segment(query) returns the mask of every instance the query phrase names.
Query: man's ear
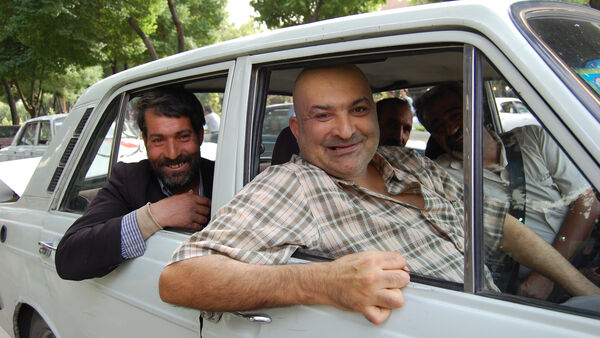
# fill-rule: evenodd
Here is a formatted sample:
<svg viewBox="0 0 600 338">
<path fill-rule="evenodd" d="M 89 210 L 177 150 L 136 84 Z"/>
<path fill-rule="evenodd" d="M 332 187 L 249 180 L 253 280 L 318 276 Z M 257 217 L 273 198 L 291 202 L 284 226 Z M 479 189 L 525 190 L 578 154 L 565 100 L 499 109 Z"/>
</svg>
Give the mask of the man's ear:
<svg viewBox="0 0 600 338">
<path fill-rule="evenodd" d="M 297 141 L 298 138 L 299 128 L 297 117 L 290 117 L 289 122 L 289 127 Z"/>
<path fill-rule="evenodd" d="M 204 130 L 202 127 L 198 133 L 197 132 L 198 141 L 198 145 L 201 145 L 203 143 L 204 135 Z"/>
</svg>

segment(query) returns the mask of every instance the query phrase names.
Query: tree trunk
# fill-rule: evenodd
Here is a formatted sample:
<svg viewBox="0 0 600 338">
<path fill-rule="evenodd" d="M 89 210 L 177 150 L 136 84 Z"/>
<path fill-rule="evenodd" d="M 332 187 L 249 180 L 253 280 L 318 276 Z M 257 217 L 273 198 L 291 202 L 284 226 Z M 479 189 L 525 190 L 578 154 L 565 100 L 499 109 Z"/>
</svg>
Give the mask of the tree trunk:
<svg viewBox="0 0 600 338">
<path fill-rule="evenodd" d="M 182 52 L 185 51 L 184 38 L 184 34 L 182 25 L 178 17 L 175 6 L 172 0 L 167 0 L 172 17 L 174 23 L 177 31 L 178 41 L 178 52 Z"/>
<path fill-rule="evenodd" d="M 43 91 L 42 82 L 40 79 L 38 89 L 36 94 L 35 91 L 35 80 L 31 80 L 31 93 L 29 101 L 25 96 L 19 85 L 18 81 L 15 80 L 14 83 L 20 98 L 21 98 L 24 107 L 29 113 L 31 118 L 34 118 L 38 116 L 38 111 Z"/>
<path fill-rule="evenodd" d="M 147 48 L 152 60 L 158 60 L 158 57 L 156 52 L 152 44 L 149 39 L 141 29 L 137 23 L 137 22 L 133 17 L 129 17 L 127 20 L 128 22 L 136 32 L 141 38 Z"/>
<path fill-rule="evenodd" d="M 323 0 L 319 0 L 316 7 L 314 12 L 309 16 L 310 18 L 308 23 L 310 23 L 318 21 L 319 13 L 320 15 L 320 10 L 323 4 Z"/>
<path fill-rule="evenodd" d="M 20 124 L 20 120 L 18 114 L 16 106 L 16 102 L 13 95 L 11 86 L 9 82 L 6 78 L 2 78 L 2 82 L 4 86 L 7 96 L 10 109 L 11 113 L 12 125 L 18 125 Z"/>
</svg>

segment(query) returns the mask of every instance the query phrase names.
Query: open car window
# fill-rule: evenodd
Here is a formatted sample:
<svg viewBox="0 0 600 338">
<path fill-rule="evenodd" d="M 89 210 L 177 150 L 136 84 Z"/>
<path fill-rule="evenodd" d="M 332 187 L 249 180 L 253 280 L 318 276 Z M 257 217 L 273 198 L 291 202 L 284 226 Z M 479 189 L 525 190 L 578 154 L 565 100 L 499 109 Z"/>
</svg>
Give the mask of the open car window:
<svg viewBox="0 0 600 338">
<path fill-rule="evenodd" d="M 84 154 L 69 185 L 68 192 L 62 206 L 62 210 L 78 213 L 83 213 L 101 188 L 106 184 L 110 175 L 112 166 L 118 162 L 131 163 L 147 159 L 146 149 L 142 133 L 137 124 L 135 106 L 139 95 L 149 88 L 144 88 L 117 95 L 104 111 L 99 113 L 102 117 L 86 147 Z M 225 75 L 218 75 L 184 82 L 178 84 L 181 89 L 194 93 L 200 101 L 203 107 L 210 106 L 211 110 L 220 115 L 223 102 L 223 95 L 226 79 Z M 213 161 L 215 160 L 217 151 L 218 132 L 206 133 L 200 149 L 201 157 Z M 160 83 L 154 87 L 161 87 Z M 170 83 L 165 85 L 174 85 Z"/>
<path fill-rule="evenodd" d="M 484 296 L 500 297 L 504 300 L 571 311 L 587 315 L 600 315 L 589 311 L 595 300 L 582 300 L 553 285 L 527 281 L 532 271 L 505 263 L 517 253 L 503 250 L 504 222 L 507 217 L 515 217 L 544 241 L 562 253 L 560 243 L 572 241 L 559 232 L 568 211 L 572 209 L 577 201 L 587 205 L 587 209 L 582 210 L 574 226 L 585 230 L 586 236 L 570 245 L 569 253 L 563 256 L 592 283 L 599 283 L 597 276 L 600 257 L 598 251 L 597 200 L 589 183 L 538 120 L 535 112 L 519 95 L 520 90 L 514 87 L 491 62 L 485 61 L 477 73 L 478 100 L 481 104 L 480 108 L 466 124 L 479 123 L 496 145 L 502 142 L 513 143 L 526 130 L 528 139 L 537 145 L 525 145 L 523 176 L 536 189 L 528 188 L 525 194 L 517 196 L 512 192 L 510 180 L 513 158 L 512 149 L 498 150 L 498 163 L 490 165 L 478 154 L 475 161 L 480 161 L 480 169 L 472 169 L 484 173 L 478 184 L 483 187 L 483 203 L 476 211 L 484 223 L 475 225 L 481 232 L 481 251 L 476 252 L 479 272 L 483 278 L 494 282 L 486 284 L 479 278 L 476 292 Z M 295 63 L 272 65 L 260 65 L 257 78 L 262 79 L 252 127 L 255 131 L 251 146 L 253 169 L 248 180 L 271 165 L 285 163 L 298 150 L 295 138 L 286 129 L 292 105 L 291 90 L 296 77 L 304 67 L 317 64 L 352 63 L 359 67 L 367 77 L 376 101 L 387 98 L 411 98 L 413 108 L 422 96 L 436 86 L 451 83 L 457 84 L 459 98 L 463 100 L 465 54 L 461 45 L 447 45 L 398 50 L 372 51 L 368 54 L 322 57 L 317 60 L 299 60 Z M 438 163 L 437 157 L 445 153 L 413 111 L 413 121 L 409 140 L 405 146 Z M 466 172 L 462 153 L 454 158 L 447 152 L 446 161 L 442 166 L 464 189 L 464 194 L 472 194 L 463 181 L 464 176 L 478 175 L 473 172 Z M 463 290 L 463 284 L 412 271 L 415 281 L 456 290 Z M 526 202 L 525 210 L 533 215 L 524 218 L 514 211 L 520 207 L 510 201 L 515 197 Z M 309 260 L 332 259 L 300 250 L 297 256 Z M 544 231 L 538 231 L 532 223 L 536 217 L 547 223 Z M 475 144 L 474 153 L 468 153 L 469 158 L 485 148 L 485 144 Z M 279 159 L 279 149 L 285 149 L 284 161 Z M 545 183 L 551 191 L 536 190 Z M 530 148 L 538 148 L 535 156 Z M 499 176 L 494 181 L 491 173 Z M 542 193 L 552 196 L 541 198 Z M 465 108 L 460 102 L 458 110 Z"/>
</svg>

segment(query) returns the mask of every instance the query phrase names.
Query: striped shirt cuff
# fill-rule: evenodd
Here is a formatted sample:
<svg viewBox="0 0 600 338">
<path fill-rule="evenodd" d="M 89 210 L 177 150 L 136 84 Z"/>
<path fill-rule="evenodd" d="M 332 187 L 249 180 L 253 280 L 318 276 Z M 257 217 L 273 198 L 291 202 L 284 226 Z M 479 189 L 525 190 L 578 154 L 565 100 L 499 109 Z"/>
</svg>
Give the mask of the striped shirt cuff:
<svg viewBox="0 0 600 338">
<path fill-rule="evenodd" d="M 122 258 L 127 259 L 138 257 L 143 255 L 146 247 L 146 243 L 143 239 L 142 234 L 139 228 L 135 210 L 123 216 L 121 223 L 121 252 Z"/>
</svg>

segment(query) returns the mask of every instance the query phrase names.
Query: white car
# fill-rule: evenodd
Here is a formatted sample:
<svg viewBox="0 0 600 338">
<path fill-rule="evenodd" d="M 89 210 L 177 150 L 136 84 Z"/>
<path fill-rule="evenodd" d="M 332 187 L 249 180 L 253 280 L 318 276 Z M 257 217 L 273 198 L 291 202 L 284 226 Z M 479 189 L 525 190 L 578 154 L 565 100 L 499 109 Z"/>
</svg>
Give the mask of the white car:
<svg viewBox="0 0 600 338">
<path fill-rule="evenodd" d="M 517 127 L 528 125 L 537 125 L 539 124 L 535 118 L 519 98 L 505 97 L 495 97 L 496 106 L 499 114 L 504 132 L 509 131 Z"/>
<path fill-rule="evenodd" d="M 23 123 L 14 137 L 11 145 L 0 150 L 0 161 L 14 160 L 19 159 L 42 156 L 47 149 L 49 144 L 66 118 L 67 114 L 58 114 L 54 115 L 50 115 L 33 118 L 28 120 Z"/>
<path fill-rule="evenodd" d="M 88 202 L 111 174 L 110 164 L 132 152 L 119 141 L 128 137 L 123 124 L 128 118 L 129 103 L 143 90 L 173 83 L 190 92 L 223 94 L 221 129 L 216 146 L 212 213 L 225 204 L 264 167 L 262 136 L 266 107 L 276 102 L 289 102 L 295 78 L 304 67 L 321 64 L 354 63 L 363 70 L 374 92 L 392 92 L 396 89 L 424 87 L 450 81 L 463 81 L 465 98 L 464 141 L 468 162 L 466 176 L 476 180 L 482 177 L 481 143 L 476 138 L 484 123 L 501 132 L 498 116 L 494 116 L 492 83 L 504 82 L 513 89 L 595 189 L 600 188 L 600 92 L 592 77 L 600 69 L 586 66 L 587 61 L 600 59 L 600 12 L 585 7 L 554 2 L 475 1 L 463 0 L 364 14 L 272 31 L 182 53 L 120 72 L 88 88 L 73 107 L 57 136 L 52 141 L 19 200 L 0 204 L 0 326 L 16 337 L 260 337 L 597 337 L 600 330 L 599 296 L 576 297 L 544 302 L 512 293 L 484 290 L 481 277 L 487 260 L 485 242 L 479 237 L 483 224 L 481 181 L 465 181 L 465 260 L 464 283 L 455 283 L 411 272 L 411 284 L 403 289 L 405 304 L 379 326 L 369 323 L 362 315 L 326 306 L 292 306 L 226 314 L 217 322 L 199 320 L 200 311 L 163 303 L 158 296 L 158 279 L 172 252 L 190 233 L 161 230 L 148 239 L 145 255 L 122 264 L 107 276 L 78 282 L 61 280 L 56 273 L 53 251 L 66 230 L 84 212 Z M 316 258 L 300 254 L 296 262 L 309 263 Z M 96 156 L 106 156 L 101 165 L 91 166 Z M 102 146 L 109 138 L 111 147 Z"/>
</svg>

